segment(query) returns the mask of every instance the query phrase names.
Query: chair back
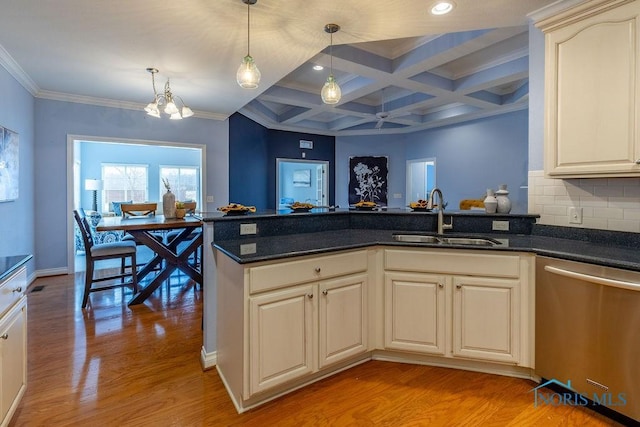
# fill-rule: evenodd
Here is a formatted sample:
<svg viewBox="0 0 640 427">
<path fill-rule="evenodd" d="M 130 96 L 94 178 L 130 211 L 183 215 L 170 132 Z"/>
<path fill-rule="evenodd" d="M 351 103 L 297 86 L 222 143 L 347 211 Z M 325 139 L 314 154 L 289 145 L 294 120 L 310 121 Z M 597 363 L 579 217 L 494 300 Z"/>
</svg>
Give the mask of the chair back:
<svg viewBox="0 0 640 427">
<path fill-rule="evenodd" d="M 75 210 L 73 212 L 74 217 L 79 229 L 82 236 L 86 256 L 90 258 L 91 248 L 94 245 L 93 238 L 91 234 L 90 227 L 83 209 Z"/>
<path fill-rule="evenodd" d="M 123 204 L 120 206 L 122 211 L 122 217 L 124 218 L 132 216 L 154 216 L 157 208 L 157 203 L 134 203 L 130 204 Z"/>
</svg>

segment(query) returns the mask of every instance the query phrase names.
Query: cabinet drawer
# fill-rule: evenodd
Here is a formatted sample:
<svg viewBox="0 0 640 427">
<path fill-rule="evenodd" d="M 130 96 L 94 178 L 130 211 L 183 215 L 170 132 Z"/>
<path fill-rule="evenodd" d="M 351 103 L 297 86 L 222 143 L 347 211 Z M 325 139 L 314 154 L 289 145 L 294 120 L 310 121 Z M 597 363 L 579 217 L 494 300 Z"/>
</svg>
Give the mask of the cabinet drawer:
<svg viewBox="0 0 640 427">
<path fill-rule="evenodd" d="M 0 284 L 0 317 L 25 294 L 27 282 L 26 268 L 22 267 Z"/>
<path fill-rule="evenodd" d="M 460 275 L 480 275 L 490 277 L 504 277 L 515 278 L 519 277 L 520 272 L 518 255 L 471 252 L 458 250 L 454 251 L 428 250 L 396 250 L 386 249 L 385 254 L 385 270 L 396 270 L 406 272 L 432 272 Z"/>
<path fill-rule="evenodd" d="M 367 269 L 367 251 L 362 251 L 353 252 L 324 256 L 260 266 L 249 268 L 250 293 L 254 293 L 291 285 L 364 271 Z"/>
</svg>

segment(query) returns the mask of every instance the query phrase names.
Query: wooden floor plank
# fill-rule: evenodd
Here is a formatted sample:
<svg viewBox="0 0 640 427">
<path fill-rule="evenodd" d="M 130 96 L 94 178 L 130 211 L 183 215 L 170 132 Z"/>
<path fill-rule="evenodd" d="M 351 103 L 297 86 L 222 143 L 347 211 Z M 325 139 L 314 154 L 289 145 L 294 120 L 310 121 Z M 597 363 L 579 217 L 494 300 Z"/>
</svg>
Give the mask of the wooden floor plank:
<svg viewBox="0 0 640 427">
<path fill-rule="evenodd" d="M 534 407 L 531 390 L 537 384 L 526 380 L 442 368 L 377 361 L 368 362 L 316 383 L 241 415 L 237 414 L 215 369 L 203 372 L 199 360 L 202 343 L 202 293 L 184 276 L 171 278 L 170 287 L 162 286 L 142 306 L 126 307 L 131 291 L 119 289 L 95 293 L 90 296 L 91 304 L 86 311 L 80 309 L 83 274 L 37 279 L 32 286 L 44 285 L 43 291 L 28 294 L 28 389 L 10 425 L 19 426 L 233 426 L 613 426 L 618 424 L 587 409 L 564 406 Z"/>
</svg>

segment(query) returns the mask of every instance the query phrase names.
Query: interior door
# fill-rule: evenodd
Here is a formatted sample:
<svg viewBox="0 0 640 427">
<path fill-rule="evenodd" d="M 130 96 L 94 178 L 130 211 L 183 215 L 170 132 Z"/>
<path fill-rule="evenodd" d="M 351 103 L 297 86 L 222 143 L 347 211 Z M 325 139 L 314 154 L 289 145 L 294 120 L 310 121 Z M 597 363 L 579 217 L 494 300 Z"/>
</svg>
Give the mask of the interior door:
<svg viewBox="0 0 640 427">
<path fill-rule="evenodd" d="M 288 159 L 277 158 L 276 163 L 276 206 L 278 210 L 286 210 L 290 204 L 297 202 L 302 202 L 311 203 L 317 206 L 327 206 L 329 198 L 328 174 L 329 162 L 323 161 Z"/>
</svg>

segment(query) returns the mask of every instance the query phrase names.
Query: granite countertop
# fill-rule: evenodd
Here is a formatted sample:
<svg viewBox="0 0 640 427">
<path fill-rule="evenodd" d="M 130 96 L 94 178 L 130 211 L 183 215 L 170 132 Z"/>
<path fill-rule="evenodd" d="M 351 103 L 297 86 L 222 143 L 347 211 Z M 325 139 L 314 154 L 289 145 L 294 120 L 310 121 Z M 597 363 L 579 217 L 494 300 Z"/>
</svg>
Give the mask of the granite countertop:
<svg viewBox="0 0 640 427">
<path fill-rule="evenodd" d="M 32 258 L 32 255 L 18 255 L 14 256 L 8 256 L 0 257 L 0 280 L 3 280 L 10 275 L 16 270 L 27 262 Z"/>
<path fill-rule="evenodd" d="M 288 258 L 298 256 L 325 253 L 335 251 L 368 247 L 374 245 L 451 249 L 532 252 L 538 255 L 547 256 L 611 267 L 640 271 L 640 254 L 636 248 L 620 245 L 600 244 L 572 239 L 535 235 L 501 234 L 483 234 L 479 237 L 487 237 L 499 240 L 502 244 L 494 246 L 466 246 L 400 242 L 393 240 L 392 234 L 402 232 L 395 230 L 377 230 L 351 229 L 266 237 L 260 237 L 251 239 L 216 241 L 211 245 L 241 264 Z M 456 232 L 444 234 L 454 237 Z"/>
</svg>

